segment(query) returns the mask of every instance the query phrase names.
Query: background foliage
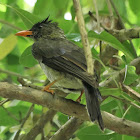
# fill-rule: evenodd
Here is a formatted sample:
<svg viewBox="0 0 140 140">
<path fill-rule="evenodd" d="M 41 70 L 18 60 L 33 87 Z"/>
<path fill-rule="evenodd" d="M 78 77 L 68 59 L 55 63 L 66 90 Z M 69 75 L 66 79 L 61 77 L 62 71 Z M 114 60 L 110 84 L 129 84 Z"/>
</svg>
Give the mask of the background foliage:
<svg viewBox="0 0 140 140">
<path fill-rule="evenodd" d="M 75 14 L 72 1 L 70 0 L 38 0 L 33 2 L 33 0 L 29 6 L 29 1 L 21 0 L 0 0 L 0 69 L 11 71 L 25 76 L 29 77 L 28 82 L 34 80 L 39 80 L 33 83 L 37 85 L 43 86 L 46 78 L 42 71 L 34 59 L 31 54 L 31 46 L 34 42 L 28 38 L 16 37 L 14 34 L 20 30 L 25 30 L 31 28 L 33 24 L 44 19 L 49 15 L 52 20 L 59 23 L 59 25 L 64 31 L 68 39 L 72 41 L 81 47 L 82 47 L 80 34 L 79 33 L 78 26 L 75 18 Z M 134 52 L 132 48 L 128 49 L 129 44 L 130 43 L 126 42 L 127 45 L 121 43 L 113 36 L 106 32 L 99 34 L 93 31 L 96 27 L 90 16 L 88 14 L 89 10 L 95 13 L 95 9 L 92 0 L 81 0 L 81 5 L 83 9 L 84 15 L 85 20 L 90 42 L 92 49 L 93 57 L 100 62 L 103 66 L 100 70 L 100 82 L 103 82 L 110 77 L 118 73 L 117 71 L 127 67 L 126 72 L 126 76 L 122 81 L 127 85 L 131 85 L 131 87 L 138 92 L 140 92 L 139 77 L 135 72 L 135 66 L 130 66 L 130 62 L 136 57 Z M 138 105 L 138 102 L 129 97 L 127 94 L 120 90 L 120 86 L 116 82 L 117 86 L 114 88 L 101 87 L 100 90 L 103 96 L 107 98 L 101 103 L 101 110 L 109 112 L 116 116 L 137 122 L 140 122 L 140 114 L 138 109 L 129 104 L 126 104 L 120 100 L 110 97 L 111 94 L 116 97 L 120 97 L 128 101 L 131 101 Z M 4 108 L 0 106 L 0 139 L 5 140 L 12 139 L 19 128 L 20 121 L 24 118 L 26 113 L 31 105 L 31 103 L 20 101 L 14 100 L 4 104 Z M 93 140 L 91 139 L 114 140 L 118 139 L 121 140 L 137 140 L 137 138 L 129 136 L 123 135 L 118 134 L 110 130 L 105 130 L 105 133 L 100 132 L 99 127 L 89 122 L 85 122 L 81 127 L 74 135 L 73 139 L 86 140 L 84 139 Z M 135 27 L 140 26 L 140 12 L 139 8 L 140 2 L 139 0 L 114 0 L 114 2 L 119 11 L 124 23 L 127 28 L 131 28 Z M 46 135 L 50 136 L 60 127 L 68 120 L 68 116 L 58 112 L 55 116 L 53 120 L 53 124 L 46 125 Z M 22 131 L 23 134 L 28 132 L 33 126 L 36 121 L 44 110 L 41 106 L 35 105 L 34 110 L 28 119 Z M 99 40 L 103 40 L 102 46 L 104 50 L 107 44 L 120 51 L 116 54 L 105 63 L 103 61 L 108 55 L 109 51 L 102 59 L 99 56 L 100 51 L 99 46 Z M 101 22 L 104 24 L 110 24 L 110 20 L 105 23 L 105 19 L 109 16 L 109 11 L 107 5 L 106 0 L 98 0 L 97 3 L 98 9 L 101 16 L 104 20 Z M 0 81 L 5 81 L 16 84 L 20 85 L 17 79 L 14 75 L 1 72 L 0 75 Z M 138 56 L 140 55 L 140 39 L 136 39 L 132 41 Z M 75 99 L 79 96 L 71 94 L 67 98 Z M 117 64 L 111 63 L 115 58 L 117 60 Z M 85 103 L 85 97 L 82 98 L 82 103 Z M 112 68 L 111 65 L 117 67 L 117 70 Z M 40 135 L 35 139 L 39 140 L 41 136 Z M 0 100 L 4 100 L 2 97 Z"/>
</svg>

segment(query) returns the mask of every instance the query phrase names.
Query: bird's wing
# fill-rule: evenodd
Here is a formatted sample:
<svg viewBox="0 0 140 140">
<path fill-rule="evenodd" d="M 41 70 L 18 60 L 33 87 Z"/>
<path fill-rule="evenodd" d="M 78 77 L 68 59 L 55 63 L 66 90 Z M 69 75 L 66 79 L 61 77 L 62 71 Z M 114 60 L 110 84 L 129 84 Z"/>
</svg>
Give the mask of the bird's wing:
<svg viewBox="0 0 140 140">
<path fill-rule="evenodd" d="M 82 80 L 83 81 L 85 81 L 91 85 L 91 86 L 96 85 L 96 81 L 94 77 L 90 75 L 86 72 L 87 67 L 85 57 L 82 49 L 70 42 L 66 40 L 45 40 L 43 41 L 42 41 L 34 43 L 32 51 L 33 54 L 36 59 L 41 58 L 42 63 L 52 68 L 61 72 L 65 72 L 70 74 Z"/>
</svg>

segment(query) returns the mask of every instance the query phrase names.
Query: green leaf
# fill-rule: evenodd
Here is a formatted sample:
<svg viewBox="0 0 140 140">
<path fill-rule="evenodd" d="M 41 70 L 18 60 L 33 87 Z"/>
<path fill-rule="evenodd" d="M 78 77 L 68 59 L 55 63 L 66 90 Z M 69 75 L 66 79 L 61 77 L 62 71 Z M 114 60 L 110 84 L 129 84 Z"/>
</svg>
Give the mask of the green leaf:
<svg viewBox="0 0 140 140">
<path fill-rule="evenodd" d="M 18 56 L 11 53 L 11 55 L 10 53 L 7 57 L 7 64 L 10 65 L 15 65 L 13 66 L 18 65 L 19 65 L 19 57 Z"/>
<path fill-rule="evenodd" d="M 122 135 L 122 139 L 123 138 L 122 140 L 139 140 L 140 139 L 132 136 L 124 135 Z M 134 115 L 133 115 L 131 116 L 136 116 Z M 138 120 L 138 122 L 139 122 L 139 121 Z"/>
<path fill-rule="evenodd" d="M 10 36 L 6 37 L 0 45 L 0 60 L 7 56 L 14 48 L 16 46 L 17 42 L 17 37 L 14 35 L 8 35 Z"/>
<path fill-rule="evenodd" d="M 114 111 L 118 109 L 118 105 L 116 99 L 112 98 L 113 97 L 109 97 L 105 99 L 101 104 L 101 110 L 108 111 L 106 112 L 112 113 L 112 110 L 114 110 Z"/>
<path fill-rule="evenodd" d="M 69 118 L 69 116 L 64 114 L 60 112 L 57 113 L 57 114 L 59 122 L 59 123 L 63 124 L 67 122 Z"/>
<path fill-rule="evenodd" d="M 42 18 L 46 18 L 49 14 L 51 18 L 55 19 L 56 17 L 59 18 L 57 17 L 62 17 L 65 13 L 67 9 L 68 5 L 70 1 L 71 0 L 64 0 L 66 1 L 62 0 L 58 0 L 60 1 L 54 0 L 37 0 L 36 4 L 35 5 L 33 13 L 36 15 L 37 15 Z"/>
<path fill-rule="evenodd" d="M 31 104 L 30 102 L 30 106 L 24 105 L 18 105 L 6 108 L 11 114 L 12 114 L 19 120 L 21 119 L 20 112 L 22 116 L 22 118 L 24 118 L 28 110 L 31 105 Z M 0 118 L 0 125 L 3 126 L 7 126 L 11 125 L 10 126 L 19 124 L 19 121 L 15 120 L 14 118 L 9 115 L 8 115 L 7 111 L 5 111 L 1 106 L 0 111 L 0 115 L 1 113 Z M 34 113 L 37 114 L 41 113 L 41 111 L 37 109 L 34 109 Z M 27 101 L 26 104 L 28 104 Z"/>
<path fill-rule="evenodd" d="M 121 44 L 124 44 L 122 45 L 126 47 L 124 48 L 126 48 L 132 53 L 135 58 L 137 57 L 136 51 L 135 53 L 134 50 L 130 44 L 130 43 L 127 42 L 129 41 L 125 41 Z"/>
<path fill-rule="evenodd" d="M 56 8 L 57 9 L 61 11 L 61 13 L 62 11 L 64 15 L 64 11 L 65 13 L 67 9 L 65 8 L 67 7 L 69 2 L 71 1 L 69 0 L 64 0 L 66 1 L 62 0 L 57 1 L 59 0 L 53 0 L 54 4 Z M 62 5 L 62 3 L 63 3 L 63 4 Z"/>
<path fill-rule="evenodd" d="M 0 31 L 0 37 L 2 38 L 6 38 L 9 34 L 13 34 L 13 29 L 11 27 L 4 25 L 3 25 Z"/>
<path fill-rule="evenodd" d="M 139 7 L 140 3 L 140 0 L 134 0 L 136 1 L 132 0 L 129 0 L 129 4 L 131 9 L 132 9 L 132 11 L 135 15 L 139 15 L 140 13 Z"/>
<path fill-rule="evenodd" d="M 118 50 L 122 51 L 124 54 L 132 59 L 136 57 L 135 56 L 126 46 L 122 45 L 120 41 L 118 40 L 113 36 L 105 31 L 104 31 L 99 34 L 98 34 L 93 31 L 89 31 L 88 36 L 94 38 L 104 41 L 108 43 L 113 47 Z"/>
<path fill-rule="evenodd" d="M 97 125 L 92 125 L 94 126 L 87 126 L 79 130 L 76 134 L 77 137 L 81 140 L 94 140 L 92 139 L 98 140 L 96 139 L 103 140 L 110 140 L 114 137 L 116 137 L 117 133 L 116 135 L 113 131 L 107 130 L 106 129 L 104 133 L 101 132 Z"/>
<path fill-rule="evenodd" d="M 99 61 L 101 61 L 99 57 L 99 54 L 94 47 L 91 49 L 93 58 Z"/>
<path fill-rule="evenodd" d="M 81 37 L 79 33 L 69 33 L 71 34 L 66 34 L 66 36 L 67 38 L 76 42 L 79 42 L 81 39 Z M 99 54 L 93 46 L 92 49 L 91 48 L 93 58 L 100 61 Z"/>
<path fill-rule="evenodd" d="M 19 60 L 20 63 L 26 67 L 31 67 L 35 65 L 36 63 L 37 65 L 37 62 L 32 55 L 31 48 L 32 50 L 32 46 L 29 46 L 29 47 L 25 49 L 25 50 L 22 54 Z"/>
<path fill-rule="evenodd" d="M 124 0 L 113 0 L 114 3 L 117 8 L 118 10 L 119 8 L 119 14 L 124 16 L 127 17 L 126 7 L 125 2 Z"/>
<path fill-rule="evenodd" d="M 121 57 L 124 63 L 127 64 L 127 60 L 125 56 L 126 55 L 122 55 L 122 57 Z"/>
<path fill-rule="evenodd" d="M 136 122 L 139 122 L 140 115 L 139 111 L 140 110 L 132 106 L 129 110 L 125 116 L 125 119 L 132 120 Z M 135 114 L 137 115 L 134 115 Z"/>
<path fill-rule="evenodd" d="M 116 88 L 111 88 L 101 87 L 99 88 L 101 93 L 102 93 L 103 96 L 113 95 L 114 96 L 119 96 L 121 94 L 120 89 Z"/>
<path fill-rule="evenodd" d="M 8 114 L 1 106 L 0 111 L 0 115 L 1 113 L 0 118 L 0 122 L 1 126 L 10 126 L 8 125 L 12 126 L 10 125 L 15 125 L 19 124 L 19 122 L 15 120 L 15 119 L 8 115 Z M 16 118 L 20 119 L 19 112 L 21 112 L 23 116 L 21 117 L 24 117 L 28 109 L 28 107 L 22 106 L 17 106 L 13 107 L 10 107 L 6 109 L 13 114 L 15 117 L 16 115 Z"/>
<path fill-rule="evenodd" d="M 67 99 L 71 99 L 75 101 L 76 101 L 76 100 L 80 95 L 80 91 L 79 94 L 72 93 L 67 95 L 66 97 Z"/>
<path fill-rule="evenodd" d="M 72 4 L 70 11 L 71 11 L 72 18 L 73 22 L 75 18 L 75 10 Z"/>
<path fill-rule="evenodd" d="M 70 28 L 71 30 L 72 28 L 75 23 L 73 21 L 69 20 L 60 19 L 62 20 L 57 20 L 57 21 L 59 24 L 59 26 L 64 32 L 66 34 L 70 32 Z"/>
<path fill-rule="evenodd" d="M 137 69 L 133 66 L 128 66 L 126 65 L 125 77 L 123 83 L 127 85 L 129 85 L 133 83 L 139 76 L 137 75 L 135 71 Z"/>
<path fill-rule="evenodd" d="M 73 40 L 73 41 L 77 42 L 81 40 L 81 37 L 79 33 L 69 33 L 71 34 L 66 34 L 66 36 L 69 40 Z"/>
<path fill-rule="evenodd" d="M 12 9 L 18 14 L 16 15 L 20 15 L 19 16 L 22 20 L 28 29 L 29 29 L 36 23 L 40 21 L 41 21 L 41 19 L 34 15 L 24 10 L 17 8 L 12 7 Z"/>
<path fill-rule="evenodd" d="M 31 13 L 28 12 L 19 8 L 16 8 L 12 6 L 8 5 L 7 5 L 0 3 L 2 5 L 4 5 L 10 8 L 15 11 L 18 16 L 19 14 L 19 16 L 22 20 L 26 26 L 27 28 L 31 28 L 34 24 L 41 20 L 41 19 Z"/>
<path fill-rule="evenodd" d="M 33 14 L 34 14 L 40 17 L 41 18 L 48 18 L 46 17 L 50 15 L 51 18 L 56 16 L 57 10 L 54 4 L 53 0 L 44 0 L 46 1 L 42 0 L 37 0 L 37 1 L 34 8 Z"/>
</svg>

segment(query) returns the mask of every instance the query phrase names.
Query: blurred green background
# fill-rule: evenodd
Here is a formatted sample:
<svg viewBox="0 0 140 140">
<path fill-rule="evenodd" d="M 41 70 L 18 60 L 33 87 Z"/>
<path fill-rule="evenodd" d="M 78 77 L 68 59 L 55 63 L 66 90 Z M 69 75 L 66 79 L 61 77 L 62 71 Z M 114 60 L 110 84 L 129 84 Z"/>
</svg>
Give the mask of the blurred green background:
<svg viewBox="0 0 140 140">
<path fill-rule="evenodd" d="M 46 77 L 37 63 L 31 55 L 31 46 L 34 41 L 28 38 L 18 37 L 14 35 L 17 31 L 30 29 L 32 25 L 50 16 L 51 21 L 59 23 L 59 27 L 63 29 L 68 39 L 72 41 L 80 47 L 82 47 L 81 39 L 74 10 L 73 3 L 71 0 L 4 0 L 0 0 L 0 80 L 19 85 L 21 84 L 17 81 L 17 77 L 13 74 L 8 74 L 8 72 L 14 72 L 27 77 L 27 81 L 42 87 L 46 79 Z M 80 0 L 83 12 L 87 30 L 89 34 L 89 39 L 92 50 L 93 56 L 101 65 L 100 72 L 100 82 L 104 82 L 109 78 L 116 74 L 122 69 L 127 67 L 126 77 L 125 77 L 123 82 L 127 85 L 131 85 L 131 87 L 138 92 L 140 92 L 139 76 L 135 72 L 135 66 L 130 66 L 130 62 L 135 58 L 135 54 L 131 49 L 129 50 L 125 45 L 120 43 L 116 38 L 107 33 L 99 34 L 96 32 L 92 32 L 96 30 L 96 25 L 88 14 L 89 10 L 95 14 L 95 8 L 92 0 Z M 110 95 L 124 99 L 129 102 L 130 101 L 138 105 L 140 104 L 130 97 L 120 89 L 117 83 L 115 88 L 102 87 L 100 90 L 102 94 L 106 98 L 101 105 L 101 109 L 121 118 L 123 118 L 140 123 L 140 116 L 139 109 L 130 104 L 126 104 L 120 100 L 110 97 Z M 0 106 L 0 139 L 5 140 L 12 140 L 19 127 L 20 122 L 19 120 L 24 117 L 31 104 L 23 101 L 14 100 L 4 104 L 5 109 Z M 100 132 L 99 127 L 89 122 L 85 122 L 72 138 L 76 140 L 91 140 L 95 139 L 110 140 L 137 140 L 139 139 L 131 136 L 122 135 L 106 129 L 104 133 Z M 120 14 L 127 29 L 140 26 L 140 12 L 139 8 L 140 4 L 140 0 L 113 0 Z M 113 58 L 117 58 L 117 70 L 112 69 L 109 60 L 105 64 L 100 57 L 99 39 L 103 40 L 103 49 L 109 44 L 118 50 L 118 53 L 111 57 Z M 46 126 L 46 129 L 50 129 L 45 133 L 50 136 L 69 119 L 67 116 L 59 112 L 55 116 L 53 120 L 56 126 L 50 124 Z M 108 9 L 107 0 L 97 0 L 97 5 L 101 19 L 102 24 L 106 25 L 111 24 L 108 20 L 110 14 Z M 22 131 L 25 135 L 30 130 L 43 111 L 41 106 L 35 105 L 33 113 L 30 116 Z M 140 54 L 140 39 L 135 39 L 132 41 L 138 57 Z M 79 96 L 71 94 L 66 97 L 74 100 Z M 7 114 L 10 112 L 17 118 L 17 120 Z M 85 104 L 85 97 L 82 98 L 82 103 Z M 40 140 L 40 134 L 35 140 Z M 1 96 L 0 100 L 5 100 Z M 114 13 L 114 19 L 117 19 Z M 107 57 L 107 53 L 105 57 Z"/>
</svg>

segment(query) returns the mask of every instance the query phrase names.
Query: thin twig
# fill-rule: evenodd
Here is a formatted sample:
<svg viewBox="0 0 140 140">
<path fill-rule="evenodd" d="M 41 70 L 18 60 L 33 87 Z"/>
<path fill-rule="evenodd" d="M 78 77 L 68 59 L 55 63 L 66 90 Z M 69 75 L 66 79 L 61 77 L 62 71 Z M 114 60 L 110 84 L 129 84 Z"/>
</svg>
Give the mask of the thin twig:
<svg viewBox="0 0 140 140">
<path fill-rule="evenodd" d="M 34 104 L 32 104 L 27 113 L 25 117 L 21 123 L 20 127 L 15 136 L 13 140 L 18 140 L 19 136 L 20 133 L 25 123 L 29 117 L 34 108 Z"/>
<path fill-rule="evenodd" d="M 45 135 L 43 130 L 42 128 L 41 136 L 41 140 L 45 140 Z"/>
<path fill-rule="evenodd" d="M 140 38 L 139 32 L 140 34 L 140 28 L 138 27 L 135 28 L 125 29 L 117 30 L 113 29 L 115 30 L 108 29 L 108 32 L 114 36 L 121 42 L 132 39 L 139 38 Z"/>
<path fill-rule="evenodd" d="M 3 109 L 7 112 L 9 116 L 13 118 L 15 120 L 19 122 L 20 120 L 13 114 L 9 111 L 3 106 L 0 106 L 4 108 Z"/>
<path fill-rule="evenodd" d="M 97 5 L 96 0 L 93 0 L 94 5 L 96 13 L 97 23 L 97 29 L 99 33 L 100 31 L 100 21 L 98 9 Z"/>
<path fill-rule="evenodd" d="M 140 34 L 140 28 L 139 27 L 127 29 L 115 30 L 117 29 L 108 29 L 103 26 L 101 22 L 100 25 L 106 32 L 108 32 L 114 36 L 121 42 L 132 39 L 140 38 L 139 32 Z M 89 13 L 88 13 L 91 18 L 95 21 L 97 22 L 97 21 L 96 17 L 92 14 L 93 13 L 89 11 Z"/>
<path fill-rule="evenodd" d="M 124 84 L 121 84 L 122 90 L 127 93 L 130 97 L 139 102 L 140 102 L 140 93 L 137 92 L 130 87 Z"/>
<path fill-rule="evenodd" d="M 24 76 L 14 72 L 6 70 L 0 69 L 0 72 L 4 73 L 11 76 L 11 75 L 14 76 L 22 78 L 24 78 L 33 82 L 41 82 L 41 81 L 33 79 L 28 76 Z"/>
<path fill-rule="evenodd" d="M 95 17 L 91 11 L 88 12 L 88 13 L 91 18 L 96 22 L 97 22 L 97 18 Z M 108 28 L 107 30 L 101 22 L 100 25 L 104 30 L 108 32 Z"/>
<path fill-rule="evenodd" d="M 125 26 L 119 13 L 113 1 L 111 0 L 110 1 L 110 2 L 115 12 L 118 17 L 119 22 L 121 26 L 121 28 L 125 29 Z"/>
<path fill-rule="evenodd" d="M 118 17 L 118 18 L 120 24 L 123 29 L 126 29 L 121 17 L 113 1 L 114 0 L 110 0 L 110 2 L 112 6 L 113 7 L 115 12 Z M 135 55 L 136 58 L 137 56 L 137 54 L 135 49 L 131 40 L 129 40 L 132 48 Z"/>
<path fill-rule="evenodd" d="M 0 19 L 0 23 L 2 23 L 9 26 L 14 29 L 21 31 L 22 29 L 8 22 L 4 20 Z"/>
<path fill-rule="evenodd" d="M 34 89 L 41 90 L 43 89 L 43 87 L 34 85 L 34 84 L 26 82 L 23 78 L 19 77 L 17 78 L 19 79 L 17 79 L 19 83 L 23 86 L 28 87 L 30 87 Z"/>
<path fill-rule="evenodd" d="M 22 78 L 18 78 L 18 82 L 22 84 L 22 86 L 29 87 L 34 89 L 41 90 L 45 87 L 41 86 L 38 86 L 31 83 L 29 83 Z M 60 90 L 56 87 L 57 88 L 50 88 L 53 89 L 56 94 L 62 97 L 65 97 L 69 94 L 67 93 L 66 93 Z"/>
<path fill-rule="evenodd" d="M 104 81 L 99 84 L 101 88 L 102 87 L 116 87 L 116 83 L 114 82 L 114 78 L 117 82 L 117 83 L 122 82 L 123 82 L 125 73 L 125 68 L 119 71 L 119 72 L 112 76 L 108 79 Z M 140 64 L 140 57 L 138 58 L 137 58 L 130 62 L 131 67 L 132 66 L 135 66 L 136 68 L 136 73 L 139 74 L 140 74 L 140 66 L 139 68 Z"/>
<path fill-rule="evenodd" d="M 111 97 L 121 101 L 127 104 L 129 104 L 135 107 L 136 108 L 140 109 L 140 106 L 130 101 L 126 100 L 122 98 L 111 95 L 108 95 Z"/>
<path fill-rule="evenodd" d="M 125 116 L 128 112 L 132 106 L 131 104 L 126 110 L 123 115 L 122 118 L 123 120 Z"/>
<path fill-rule="evenodd" d="M 110 15 L 111 23 L 111 27 L 109 28 L 113 29 L 114 27 L 114 20 L 113 13 L 110 1 L 108 0 L 106 0 L 108 8 Z"/>
<path fill-rule="evenodd" d="M 0 102 L 0 106 L 1 106 L 7 102 L 11 100 L 10 99 L 6 99 L 1 101 Z"/>
</svg>

